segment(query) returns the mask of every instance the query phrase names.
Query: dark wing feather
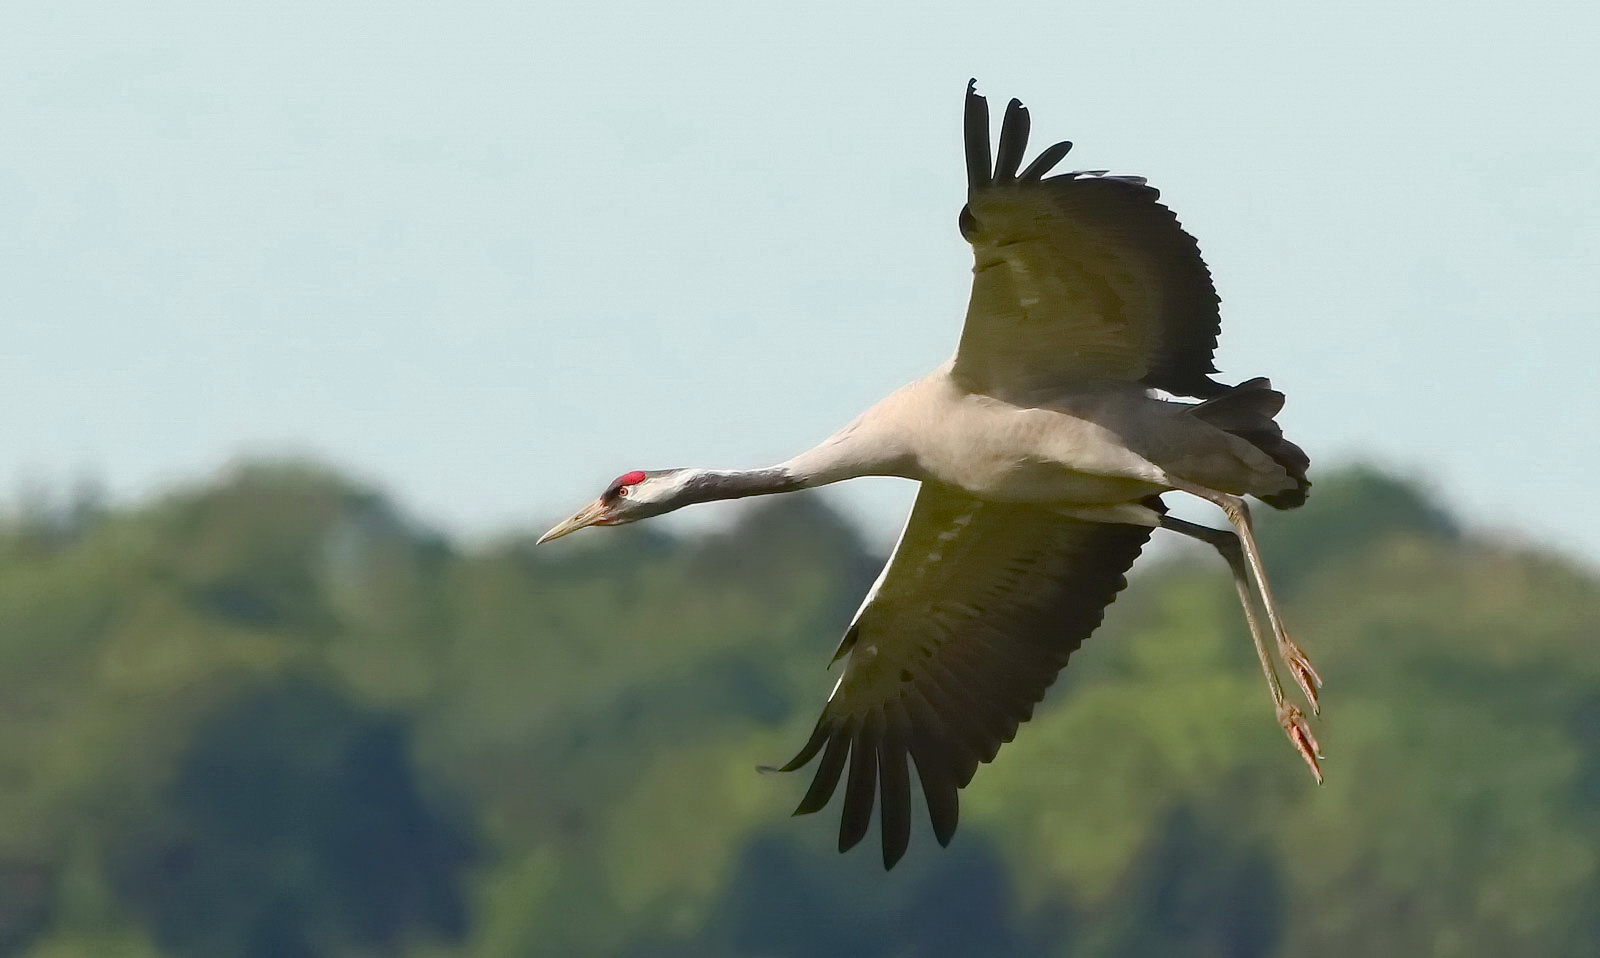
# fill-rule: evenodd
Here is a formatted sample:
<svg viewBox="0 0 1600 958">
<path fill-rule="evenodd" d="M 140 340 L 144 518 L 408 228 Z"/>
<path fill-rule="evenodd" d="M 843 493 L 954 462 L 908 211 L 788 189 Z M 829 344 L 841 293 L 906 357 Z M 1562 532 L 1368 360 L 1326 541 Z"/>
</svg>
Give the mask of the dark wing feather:
<svg viewBox="0 0 1600 958">
<path fill-rule="evenodd" d="M 964 141 L 969 190 L 978 190 L 990 184 L 992 179 L 989 132 L 989 119 L 986 99 L 975 93 L 976 80 L 972 78 L 969 82 L 966 108 L 964 114 Z"/>
<path fill-rule="evenodd" d="M 880 748 L 879 763 L 880 785 L 880 823 L 884 868 L 891 869 L 908 849 L 911 827 L 911 802 L 907 762 L 911 729 L 904 712 L 893 710 L 884 713 L 888 727 Z"/>
<path fill-rule="evenodd" d="M 1001 134 L 1000 161 L 992 175 L 975 176 L 974 157 L 989 158 L 987 105 L 969 88 L 965 129 L 969 174 L 969 200 L 961 215 L 962 234 L 975 247 L 974 288 L 954 372 L 975 390 L 1018 398 L 1088 380 L 1126 380 L 1205 399 L 1227 388 L 1210 378 L 1220 322 L 1218 298 L 1197 244 L 1142 178 L 1087 171 L 1041 178 L 1071 147 L 1064 143 L 1049 148 L 1017 178 L 1012 178 L 1026 139 L 1027 112 L 1014 100 Z"/>
<path fill-rule="evenodd" d="M 1027 110 L 1019 100 L 1013 98 L 1009 103 L 1003 119 L 995 168 L 994 183 L 1007 183 L 1016 179 L 1026 149 L 1030 125 L 1030 118 Z"/>
<path fill-rule="evenodd" d="M 1048 147 L 1022 172 L 1019 179 L 1025 182 L 1038 181 L 1064 158 L 1072 148 L 1073 144 L 1069 141 L 1062 141 Z"/>
<path fill-rule="evenodd" d="M 875 800 L 880 812 L 885 866 L 892 867 L 909 843 L 911 795 L 907 757 L 915 764 L 937 840 L 947 844 L 958 824 L 958 792 L 1026 721 L 1071 654 L 1098 625 L 1151 531 L 1139 526 L 1083 522 L 1026 505 L 984 502 L 947 487 L 924 483 L 900 544 L 884 575 L 852 624 L 845 669 L 810 739 L 784 770 L 799 768 L 821 752 L 822 762 L 797 814 L 819 810 L 837 788 L 849 754 L 839 845 L 846 850 L 866 836 Z"/>
</svg>

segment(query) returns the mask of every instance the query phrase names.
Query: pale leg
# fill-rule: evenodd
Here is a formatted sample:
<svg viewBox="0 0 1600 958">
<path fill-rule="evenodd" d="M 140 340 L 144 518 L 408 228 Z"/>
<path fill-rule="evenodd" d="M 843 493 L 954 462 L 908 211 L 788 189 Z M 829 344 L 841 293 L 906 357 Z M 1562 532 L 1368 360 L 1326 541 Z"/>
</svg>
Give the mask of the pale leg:
<svg viewBox="0 0 1600 958">
<path fill-rule="evenodd" d="M 1259 593 L 1280 652 L 1314 711 L 1318 711 L 1317 693 L 1322 681 L 1303 653 L 1287 635 L 1272 599 L 1252 532 L 1248 509 L 1241 498 L 1184 485 L 1182 489 L 1220 506 L 1239 533 L 1212 529 L 1168 516 L 1161 516 L 1161 526 L 1209 543 L 1220 552 L 1229 563 L 1257 652 L 1266 676 L 1280 723 L 1320 783 L 1323 779 L 1319 765 L 1320 749 L 1303 715 L 1297 707 L 1285 701 L 1280 684 L 1266 648 L 1264 632 L 1257 617 L 1250 585 L 1252 577 Z"/>
<path fill-rule="evenodd" d="M 1188 522 L 1169 515 L 1163 515 L 1160 520 L 1160 527 L 1204 542 L 1214 547 L 1227 561 L 1232 571 L 1238 595 L 1275 708 L 1284 705 L 1284 693 L 1268 648 L 1266 633 L 1258 616 L 1247 570 L 1237 536 L 1230 532 Z"/>
</svg>

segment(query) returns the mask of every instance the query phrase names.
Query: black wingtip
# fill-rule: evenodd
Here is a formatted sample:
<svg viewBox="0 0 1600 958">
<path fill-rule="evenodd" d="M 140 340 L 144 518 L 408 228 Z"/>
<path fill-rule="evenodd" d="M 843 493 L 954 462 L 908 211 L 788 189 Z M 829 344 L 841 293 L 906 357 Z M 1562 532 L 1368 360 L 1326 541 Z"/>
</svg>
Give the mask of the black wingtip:
<svg viewBox="0 0 1600 958">
<path fill-rule="evenodd" d="M 903 857 L 907 849 L 905 845 L 898 845 L 892 846 L 886 841 L 883 848 L 883 866 L 885 871 L 892 870 L 895 866 Z"/>
<path fill-rule="evenodd" d="M 1006 183 L 1015 180 L 1025 153 L 1030 129 L 1030 118 L 1027 110 L 1020 100 L 1014 98 L 1009 101 L 1003 120 L 994 172 L 994 183 Z"/>
<path fill-rule="evenodd" d="M 989 119 L 986 99 L 975 92 L 976 81 L 974 77 L 969 83 L 966 96 L 964 116 L 964 139 L 969 186 L 969 190 L 978 190 L 992 183 L 993 170 L 990 149 Z"/>
<path fill-rule="evenodd" d="M 911 827 L 911 797 L 907 764 L 908 757 L 904 747 L 892 743 L 893 736 L 887 736 L 879 757 L 879 772 L 880 826 L 884 868 L 889 871 L 902 858 L 909 846 Z"/>
<path fill-rule="evenodd" d="M 881 732 L 870 719 L 858 731 L 856 740 L 852 744 L 849 773 L 845 785 L 838 849 L 842 853 L 852 848 L 864 838 L 869 829 L 878 788 L 878 763 Z"/>
<path fill-rule="evenodd" d="M 948 847 L 957 830 L 959 821 L 959 805 L 958 790 L 951 777 L 936 759 L 924 752 L 923 757 L 915 759 L 924 797 L 929 813 L 930 822 L 936 839 L 941 847 Z"/>
<path fill-rule="evenodd" d="M 1039 180 L 1062 160 L 1069 152 L 1073 145 L 1071 141 L 1061 141 L 1047 148 L 1022 172 L 1018 178 L 1021 182 L 1030 182 Z"/>
<path fill-rule="evenodd" d="M 757 766 L 758 772 L 768 773 L 775 772 L 792 772 L 808 764 L 828 740 L 829 732 L 824 722 L 819 720 L 803 747 L 786 763 L 780 766 Z"/>
<path fill-rule="evenodd" d="M 826 805 L 837 787 L 849 750 L 849 735 L 841 731 L 833 734 L 829 739 L 810 787 L 792 814 L 798 816 L 815 813 Z"/>
<path fill-rule="evenodd" d="M 850 773 L 845 789 L 838 845 L 838 851 L 843 854 L 857 845 L 866 835 L 869 830 L 876 796 L 877 760 L 876 751 L 862 750 L 852 759 Z"/>
</svg>

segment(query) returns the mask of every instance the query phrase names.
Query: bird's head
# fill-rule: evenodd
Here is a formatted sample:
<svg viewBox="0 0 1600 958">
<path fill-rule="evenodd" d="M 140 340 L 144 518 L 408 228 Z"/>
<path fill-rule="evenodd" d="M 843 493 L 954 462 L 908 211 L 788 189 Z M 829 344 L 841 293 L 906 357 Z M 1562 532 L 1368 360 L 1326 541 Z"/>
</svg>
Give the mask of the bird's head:
<svg viewBox="0 0 1600 958">
<path fill-rule="evenodd" d="M 589 526 L 625 524 L 669 512 L 691 501 L 687 494 L 692 471 L 683 469 L 653 471 L 633 470 L 614 479 L 599 497 L 572 516 L 545 533 L 537 542 L 542 544 Z"/>
</svg>

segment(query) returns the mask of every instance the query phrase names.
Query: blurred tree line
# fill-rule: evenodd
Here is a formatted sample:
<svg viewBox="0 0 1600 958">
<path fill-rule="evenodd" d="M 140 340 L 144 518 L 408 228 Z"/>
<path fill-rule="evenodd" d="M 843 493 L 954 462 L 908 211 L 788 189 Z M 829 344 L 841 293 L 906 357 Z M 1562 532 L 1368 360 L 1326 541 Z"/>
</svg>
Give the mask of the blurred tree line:
<svg viewBox="0 0 1600 958">
<path fill-rule="evenodd" d="M 11 517 L 0 532 L 0 951 L 40 958 L 312 958 L 316 956 L 1094 956 L 1596 955 L 1600 936 L 1600 583 L 1563 559 L 1466 536 L 1414 485 L 1365 469 L 1323 474 L 1308 508 L 1267 522 L 1262 538 L 1292 623 L 1328 681 L 1322 737 L 1330 783 L 1316 789 L 1274 723 L 1230 584 L 1216 556 L 1183 550 L 1143 568 L 1033 720 L 964 794 L 963 830 L 947 851 L 922 827 L 907 861 L 886 875 L 872 851 L 835 855 L 833 820 L 787 818 L 807 780 L 756 775 L 754 765 L 786 757 L 805 736 L 830 685 L 821 667 L 879 563 L 819 497 L 791 496 L 749 505 L 726 533 L 676 540 L 644 526 L 596 532 L 535 552 L 528 534 L 465 551 L 410 521 L 379 495 L 314 466 L 254 465 L 138 509 L 107 509 L 89 497 Z"/>
</svg>

